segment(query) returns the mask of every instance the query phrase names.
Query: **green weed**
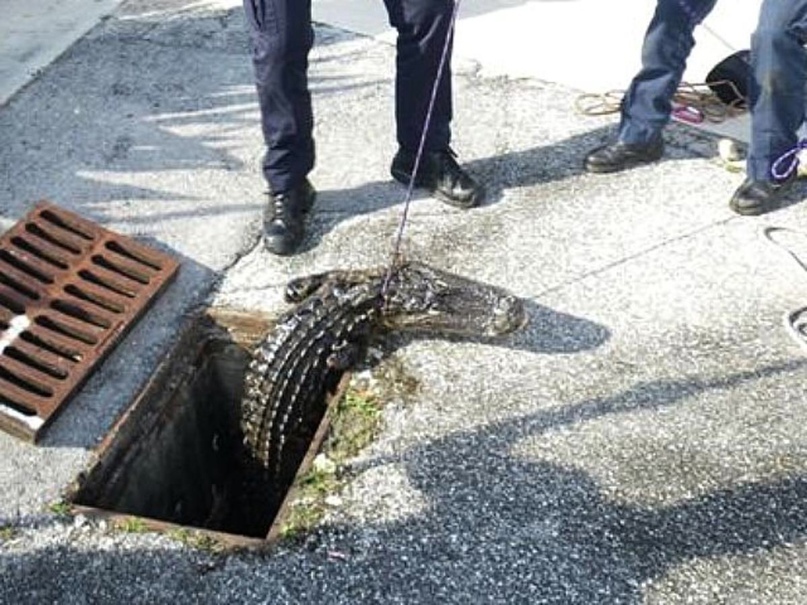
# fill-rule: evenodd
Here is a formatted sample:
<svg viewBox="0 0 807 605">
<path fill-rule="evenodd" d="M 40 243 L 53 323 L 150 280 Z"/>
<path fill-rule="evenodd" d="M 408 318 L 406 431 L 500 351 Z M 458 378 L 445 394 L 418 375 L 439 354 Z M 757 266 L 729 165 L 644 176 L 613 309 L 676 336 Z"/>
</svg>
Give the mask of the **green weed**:
<svg viewBox="0 0 807 605">
<path fill-rule="evenodd" d="M 17 536 L 17 529 L 9 525 L 5 525 L 0 527 L 0 542 L 6 542 L 11 540 Z"/>
<path fill-rule="evenodd" d="M 195 549 L 213 553 L 217 553 L 223 551 L 223 546 L 221 542 L 214 537 L 203 532 L 195 531 L 184 528 L 179 528 L 170 532 L 169 536 L 173 539 L 185 545 Z"/>
<path fill-rule="evenodd" d="M 48 505 L 48 510 L 54 514 L 62 517 L 69 516 L 71 512 L 71 504 L 63 500 L 59 501 L 55 501 Z"/>
<path fill-rule="evenodd" d="M 149 530 L 144 520 L 136 517 L 125 517 L 116 523 L 117 529 L 127 533 L 143 533 Z"/>
</svg>

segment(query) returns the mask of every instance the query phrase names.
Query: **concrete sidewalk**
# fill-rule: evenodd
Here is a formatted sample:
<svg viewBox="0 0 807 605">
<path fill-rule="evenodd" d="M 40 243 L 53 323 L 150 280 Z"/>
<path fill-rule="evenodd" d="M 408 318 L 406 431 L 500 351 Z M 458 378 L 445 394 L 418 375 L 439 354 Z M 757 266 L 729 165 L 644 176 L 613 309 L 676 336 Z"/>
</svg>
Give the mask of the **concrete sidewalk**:
<svg viewBox="0 0 807 605">
<path fill-rule="evenodd" d="M 638 69 L 642 39 L 653 10 L 653 3 L 631 0 L 617 10 L 631 10 L 632 18 L 614 22 L 614 3 L 597 0 L 575 0 L 560 3 L 518 0 L 467 1 L 459 5 L 454 60 L 474 63 L 484 77 L 532 78 L 565 85 L 583 92 L 596 94 L 623 90 Z M 51 1 L 34 7 L 22 0 L 0 0 L 6 18 L 0 24 L 0 106 L 80 37 L 114 10 L 121 0 L 83 0 Z M 761 0 L 751 0 L 741 3 L 720 3 L 696 31 L 696 45 L 689 59 L 684 81 L 695 84 L 703 82 L 707 73 L 720 60 L 736 50 L 749 47 Z M 395 32 L 389 26 L 383 3 L 360 0 L 313 0 L 313 18 L 319 22 L 394 45 Z M 706 122 L 696 127 L 743 141 L 748 141 L 749 124 L 745 115 L 717 124 Z M 232 8 L 241 4 L 236 0 L 210 0 L 204 4 L 210 8 Z"/>
<path fill-rule="evenodd" d="M 17 91 L 33 79 L 76 40 L 81 37 L 118 6 L 121 0 L 52 0 L 33 3 L 23 0 L 0 0 L 3 18 L 0 28 L 0 106 L 7 102 Z"/>
<path fill-rule="evenodd" d="M 505 75 L 514 78 L 526 77 L 558 83 L 587 92 L 597 93 L 625 88 L 639 67 L 642 40 L 656 3 L 640 0 L 603 1 L 599 0 L 568 0 L 561 2 L 542 0 L 460 0 L 454 56 L 475 61 L 485 76 Z M 719 2 L 695 34 L 697 44 L 689 58 L 685 79 L 693 83 L 702 82 L 709 71 L 719 60 L 737 50 L 750 47 L 750 39 L 762 0 L 746 0 L 742 2 Z M 321 22 L 393 43 L 395 34 L 389 25 L 383 3 L 361 0 L 313 0 L 314 18 Z"/>
<path fill-rule="evenodd" d="M 526 77 L 563 84 L 582 91 L 595 93 L 624 88 L 639 67 L 641 40 L 653 10 L 653 3 L 640 0 L 627 0 L 619 5 L 599 0 L 576 0 L 561 2 L 514 0 L 465 0 L 459 7 L 455 45 L 455 57 L 476 62 L 485 76 Z M 121 0 L 64 0 L 39 3 L 34 7 L 23 0 L 0 0 L 5 17 L 0 25 L 0 105 L 99 21 L 112 12 Z M 697 44 L 690 57 L 685 78 L 691 82 L 702 82 L 711 67 L 732 51 L 748 47 L 762 0 L 747 0 L 741 3 L 719 3 L 696 33 Z M 389 25 L 383 3 L 361 0 L 313 0 L 313 16 L 316 21 L 390 43 L 394 41 L 394 32 Z M 209 7 L 234 7 L 240 4 L 232 0 L 212 0 L 204 4 Z M 630 11 L 632 16 L 617 23 L 614 18 L 616 10 Z"/>
<path fill-rule="evenodd" d="M 807 591 L 807 442 L 803 384 L 807 376 L 804 344 L 785 329 L 784 318 L 807 302 L 807 225 L 800 187 L 785 208 L 757 218 L 737 217 L 726 204 L 740 177 L 718 166 L 714 140 L 676 123 L 668 129 L 665 161 L 622 174 L 595 177 L 580 169 L 584 153 L 612 133 L 614 117 L 582 117 L 573 110 L 579 88 L 540 79 L 487 76 L 474 61 L 456 61 L 454 146 L 469 169 L 488 185 L 489 199 L 483 207 L 464 213 L 419 195 L 413 204 L 403 247 L 408 256 L 509 288 L 528 301 L 528 328 L 501 343 L 416 340 L 403 342 L 382 362 L 411 388 L 390 394 L 381 436 L 349 464 L 347 482 L 318 528 L 301 545 L 287 544 L 265 554 L 221 555 L 185 544 L 169 535 L 120 531 L 86 519 L 59 516 L 50 506 L 92 459 L 94 449 L 176 339 L 178 328 L 190 313 L 207 304 L 277 312 L 285 309 L 280 296 L 287 278 L 330 268 L 375 266 L 388 261 L 405 191 L 387 175 L 394 148 L 391 79 L 395 50 L 386 42 L 321 24 L 311 63 L 319 163 L 311 177 L 320 192 L 303 253 L 288 259 L 273 257 L 257 246 L 263 186 L 259 173 L 262 142 L 240 6 L 157 0 L 125 3 L 0 108 L 0 205 L 4 227 L 14 223 L 41 197 L 177 255 L 183 264 L 179 277 L 34 447 L 0 432 L 0 601 L 12 603 L 604 603 L 801 603 Z"/>
</svg>

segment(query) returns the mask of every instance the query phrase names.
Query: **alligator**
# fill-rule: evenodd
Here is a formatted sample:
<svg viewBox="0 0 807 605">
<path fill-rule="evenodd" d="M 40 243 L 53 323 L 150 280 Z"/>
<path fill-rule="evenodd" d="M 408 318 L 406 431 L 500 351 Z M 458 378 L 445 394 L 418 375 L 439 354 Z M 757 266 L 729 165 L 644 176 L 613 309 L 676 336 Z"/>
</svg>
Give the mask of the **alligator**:
<svg viewBox="0 0 807 605">
<path fill-rule="evenodd" d="M 277 476 L 284 464 L 284 453 L 289 441 L 307 419 L 323 412 L 327 395 L 335 390 L 344 373 L 360 360 L 372 338 L 384 330 L 402 330 L 432 334 L 460 335 L 468 337 L 495 337 L 515 331 L 526 322 L 522 301 L 503 289 L 468 279 L 419 262 L 399 262 L 392 266 L 365 270 L 337 270 L 294 279 L 288 283 L 285 294 L 286 302 L 297 304 L 282 317 L 254 349 L 245 373 L 240 422 L 245 454 L 266 473 Z"/>
</svg>

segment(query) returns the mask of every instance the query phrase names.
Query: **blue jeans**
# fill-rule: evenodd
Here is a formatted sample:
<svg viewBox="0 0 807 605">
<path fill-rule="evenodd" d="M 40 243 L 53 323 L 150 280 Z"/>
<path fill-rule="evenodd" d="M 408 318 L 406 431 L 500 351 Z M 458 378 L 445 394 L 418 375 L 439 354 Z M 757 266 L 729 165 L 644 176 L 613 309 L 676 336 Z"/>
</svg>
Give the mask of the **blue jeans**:
<svg viewBox="0 0 807 605">
<path fill-rule="evenodd" d="M 805 87 L 807 83 L 807 52 L 804 47 L 807 37 L 807 0 L 763 0 L 757 27 L 751 38 L 751 60 L 752 76 L 749 85 L 749 100 L 751 115 L 751 139 L 747 164 L 747 175 L 753 180 L 773 180 L 771 169 L 776 160 L 797 144 L 797 132 L 805 118 Z"/>
<path fill-rule="evenodd" d="M 311 21 L 311 0 L 243 0 L 252 43 L 252 56 L 266 150 L 263 162 L 263 172 L 272 192 L 282 192 L 297 186 L 313 168 L 315 160 L 312 105 L 308 82 L 308 55 L 315 39 Z M 418 146 L 454 6 L 453 0 L 384 0 L 389 16 L 390 24 L 398 30 L 396 67 L 395 106 L 397 138 L 401 146 L 415 151 Z M 452 118 L 452 99 L 450 57 L 449 53 L 439 85 L 425 146 L 431 150 L 444 150 L 450 142 L 450 122 Z"/>
<path fill-rule="evenodd" d="M 672 108 L 672 99 L 683 77 L 687 59 L 695 43 L 693 36 L 694 29 L 714 8 L 717 0 L 658 0 L 655 12 L 645 36 L 642 51 L 642 67 L 629 86 L 622 104 L 619 140 L 628 143 L 649 143 L 661 137 L 661 132 L 670 119 Z M 789 0 L 772 0 L 769 4 L 786 3 Z"/>
</svg>

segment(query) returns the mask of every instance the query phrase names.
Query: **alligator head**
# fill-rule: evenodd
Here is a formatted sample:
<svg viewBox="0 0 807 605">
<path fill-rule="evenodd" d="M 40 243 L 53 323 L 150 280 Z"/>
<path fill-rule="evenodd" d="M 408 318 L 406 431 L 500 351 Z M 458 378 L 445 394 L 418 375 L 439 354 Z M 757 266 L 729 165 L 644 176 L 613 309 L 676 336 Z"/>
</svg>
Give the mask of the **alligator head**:
<svg viewBox="0 0 807 605">
<path fill-rule="evenodd" d="M 521 300 L 504 289 L 456 275 L 418 262 L 408 262 L 396 267 L 389 276 L 385 292 L 381 321 L 386 328 L 465 335 L 500 336 L 517 330 L 526 323 L 526 314 Z"/>
</svg>

